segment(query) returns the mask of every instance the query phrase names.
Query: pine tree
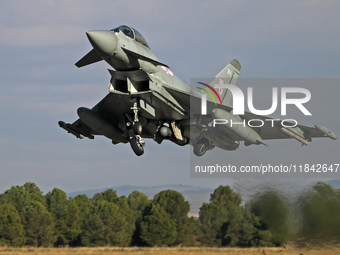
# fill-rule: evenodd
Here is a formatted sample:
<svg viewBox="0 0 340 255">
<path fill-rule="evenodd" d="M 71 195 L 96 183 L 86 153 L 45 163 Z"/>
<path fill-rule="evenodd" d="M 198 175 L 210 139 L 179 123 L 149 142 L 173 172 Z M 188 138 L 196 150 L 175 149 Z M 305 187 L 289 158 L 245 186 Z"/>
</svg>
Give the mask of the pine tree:
<svg viewBox="0 0 340 255">
<path fill-rule="evenodd" d="M 68 200 L 65 192 L 59 189 L 55 188 L 51 191 L 46 194 L 46 198 L 47 208 L 54 218 L 55 224 L 55 241 L 54 245 L 58 247 L 59 246 L 71 245 L 76 242 L 76 239 L 81 232 L 81 222 L 79 209 L 76 203 Z"/>
<path fill-rule="evenodd" d="M 301 240 L 300 245 L 312 243 L 315 245 L 338 244 L 340 240 L 340 189 L 334 189 L 331 185 L 321 182 L 319 182 L 305 191 L 299 198 L 297 204 L 300 210 L 300 219 L 301 225 L 298 234 L 298 238 Z"/>
<path fill-rule="evenodd" d="M 35 246 L 37 247 L 42 246 L 47 247 L 52 245 L 54 240 L 54 221 L 53 217 L 47 210 L 44 205 L 37 201 L 32 201 L 25 209 L 24 214 L 26 225 L 25 223 L 26 239 L 26 244 L 31 246 Z"/>
<path fill-rule="evenodd" d="M 25 244 L 25 235 L 23 227 L 20 216 L 18 212 L 13 205 L 9 204 L 0 204 L 0 245 L 19 246 L 21 246 Z"/>
<path fill-rule="evenodd" d="M 204 203 L 200 209 L 198 227 L 197 225 L 196 232 L 199 236 L 199 240 L 203 245 L 212 246 L 235 246 L 240 242 L 240 237 L 242 214 L 243 209 L 241 205 L 241 197 L 228 186 L 223 186 L 221 185 L 215 190 L 210 199 L 211 203 Z"/>
<path fill-rule="evenodd" d="M 176 191 L 172 190 L 165 190 L 155 195 L 153 201 L 154 204 L 159 204 L 175 223 L 177 236 L 174 245 L 191 245 L 193 242 L 193 236 L 194 222 L 193 218 L 189 218 L 188 214 L 190 210 L 190 206 L 189 202 L 184 199 L 183 195 Z"/>
<path fill-rule="evenodd" d="M 169 215 L 159 204 L 152 204 L 149 209 L 147 213 L 144 215 L 143 219 L 140 224 L 140 238 L 146 245 L 151 246 L 170 246 L 174 244 L 176 240 L 177 235 L 176 230 L 176 225 Z"/>
</svg>

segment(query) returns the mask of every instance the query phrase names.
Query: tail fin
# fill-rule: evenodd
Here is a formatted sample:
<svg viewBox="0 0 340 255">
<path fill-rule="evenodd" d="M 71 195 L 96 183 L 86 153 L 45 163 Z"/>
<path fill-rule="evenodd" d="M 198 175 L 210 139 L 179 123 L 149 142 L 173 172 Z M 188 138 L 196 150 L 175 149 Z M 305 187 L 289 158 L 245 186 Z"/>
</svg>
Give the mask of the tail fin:
<svg viewBox="0 0 340 255">
<path fill-rule="evenodd" d="M 208 84 L 209 85 L 215 88 L 216 83 L 217 84 L 225 84 L 236 85 L 236 82 L 239 75 L 240 74 L 241 66 L 238 60 L 234 59 L 213 78 Z M 226 89 L 221 89 L 221 88 L 217 90 L 219 94 L 223 105 L 228 105 L 231 99 L 232 95 L 230 91 Z"/>
</svg>

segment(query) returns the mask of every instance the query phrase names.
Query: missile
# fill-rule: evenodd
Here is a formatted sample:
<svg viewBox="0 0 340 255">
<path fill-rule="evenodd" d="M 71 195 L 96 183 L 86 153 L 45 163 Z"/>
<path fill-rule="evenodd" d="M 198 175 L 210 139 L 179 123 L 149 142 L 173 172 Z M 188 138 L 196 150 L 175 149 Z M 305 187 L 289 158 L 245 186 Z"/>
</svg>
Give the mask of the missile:
<svg viewBox="0 0 340 255">
<path fill-rule="evenodd" d="M 72 129 L 70 124 L 68 124 L 64 123 L 66 122 L 60 121 L 58 123 L 60 127 L 66 130 L 67 132 L 72 134 L 78 138 L 83 139 L 85 136 L 82 134 L 73 129 Z"/>
<path fill-rule="evenodd" d="M 322 132 L 323 134 L 324 132 L 324 135 L 334 140 L 338 139 L 337 138 L 336 134 L 331 131 L 325 127 L 319 124 L 315 124 L 315 128 L 316 128 Z"/>
<path fill-rule="evenodd" d="M 284 128 L 281 128 L 281 131 L 285 134 L 292 138 L 293 138 L 307 146 L 308 144 L 309 146 L 309 142 L 305 139 L 302 137 L 291 131 L 286 128 L 282 127 Z"/>
<path fill-rule="evenodd" d="M 121 142 L 126 142 L 126 139 L 123 138 L 123 131 L 105 119 L 97 113 L 93 111 L 90 109 L 84 107 L 80 107 L 79 109 L 78 107 L 77 113 L 79 117 L 83 122 L 94 130 L 110 139 Z"/>
<path fill-rule="evenodd" d="M 224 110 L 217 108 L 216 108 L 212 110 L 212 113 L 215 118 L 215 124 L 222 124 L 217 126 L 219 128 L 226 131 L 226 132 L 230 132 L 235 135 L 241 138 L 241 140 L 244 140 L 246 146 L 253 144 L 263 144 L 262 139 L 258 133 L 254 130 L 245 124 L 245 121 L 241 119 L 238 115 L 234 115 Z M 218 123 L 218 120 L 222 120 L 221 123 Z"/>
</svg>

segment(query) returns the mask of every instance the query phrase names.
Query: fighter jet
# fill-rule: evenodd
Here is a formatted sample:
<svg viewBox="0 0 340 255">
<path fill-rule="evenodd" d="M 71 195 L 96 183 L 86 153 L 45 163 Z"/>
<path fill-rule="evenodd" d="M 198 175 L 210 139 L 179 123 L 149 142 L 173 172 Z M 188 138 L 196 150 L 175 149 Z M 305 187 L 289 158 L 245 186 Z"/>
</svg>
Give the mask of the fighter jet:
<svg viewBox="0 0 340 255">
<path fill-rule="evenodd" d="M 129 26 L 123 25 L 110 30 L 97 30 L 85 32 L 93 48 L 93 49 L 75 64 L 78 68 L 104 60 L 115 70 L 108 70 L 111 75 L 108 94 L 96 105 L 91 109 L 83 107 L 78 108 L 77 113 L 80 118 L 71 124 L 59 121 L 59 126 L 80 139 L 86 137 L 93 140 L 96 135 L 102 135 L 110 139 L 113 144 L 130 143 L 133 151 L 138 157 L 144 153 L 145 139 L 149 138 L 160 144 L 166 139 L 181 146 L 189 144 L 193 146 L 194 155 L 201 156 L 215 147 L 225 150 L 236 150 L 242 141 L 246 146 L 264 144 L 262 140 L 293 138 L 307 146 L 312 137 L 328 137 L 334 139 L 338 138 L 333 132 L 318 124 L 313 127 L 298 125 L 294 127 L 282 127 L 279 122 L 266 121 L 262 127 L 253 128 L 249 125 L 240 125 L 236 128 L 229 125 L 222 125 L 212 126 L 213 120 L 218 119 L 241 121 L 247 121 L 251 119 L 268 119 L 268 117 L 261 116 L 246 112 L 242 115 L 233 115 L 233 108 L 227 105 L 232 95 L 228 89 L 214 89 L 219 82 L 235 86 L 241 69 L 240 64 L 235 58 L 208 83 L 201 83 L 204 87 L 196 91 L 176 76 L 165 63 L 160 62 L 153 53 L 145 39 L 137 30 Z M 209 91 L 203 88 L 209 88 L 218 96 L 220 104 L 207 99 L 206 114 L 202 115 L 201 108 L 202 99 L 200 90 Z"/>
</svg>

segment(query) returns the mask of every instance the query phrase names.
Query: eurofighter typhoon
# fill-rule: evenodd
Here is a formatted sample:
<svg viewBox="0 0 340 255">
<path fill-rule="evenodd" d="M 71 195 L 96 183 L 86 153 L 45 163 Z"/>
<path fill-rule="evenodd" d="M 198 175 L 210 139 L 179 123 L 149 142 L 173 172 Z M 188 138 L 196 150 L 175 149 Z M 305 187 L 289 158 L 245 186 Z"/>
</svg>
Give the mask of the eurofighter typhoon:
<svg viewBox="0 0 340 255">
<path fill-rule="evenodd" d="M 103 30 L 87 31 L 86 35 L 94 48 L 75 64 L 78 68 L 103 60 L 116 70 L 109 70 L 111 77 L 108 94 L 96 105 L 91 109 L 83 107 L 78 108 L 77 113 L 80 118 L 71 124 L 59 120 L 59 126 L 80 139 L 86 137 L 93 140 L 96 135 L 102 135 L 111 140 L 113 144 L 130 143 L 132 149 L 137 156 L 144 154 L 145 139 L 149 138 L 160 144 L 166 139 L 181 146 L 192 144 L 194 155 L 201 156 L 216 146 L 224 150 L 236 150 L 242 141 L 246 146 L 264 144 L 263 140 L 293 138 L 305 145 L 309 143 L 313 137 L 328 137 L 335 140 L 337 135 L 317 123 L 314 128 L 296 124 L 292 126 L 282 126 L 279 121 L 249 112 L 237 115 L 228 104 L 233 92 L 231 88 L 237 88 L 235 85 L 241 69 L 240 63 L 234 59 L 224 68 L 208 83 L 201 83 L 205 87 L 196 91 L 176 76 L 165 63 L 159 61 L 153 53 L 145 39 L 135 28 L 124 25 L 110 30 Z M 210 100 L 203 101 L 202 90 L 210 94 L 219 96 L 220 105 Z M 263 125 L 255 128 L 249 124 L 252 119 L 262 121 Z M 221 82 L 229 86 L 229 89 L 220 87 Z M 244 123 L 244 125 L 229 125 L 233 122 Z M 205 102 L 205 108 L 201 107 Z"/>
</svg>

